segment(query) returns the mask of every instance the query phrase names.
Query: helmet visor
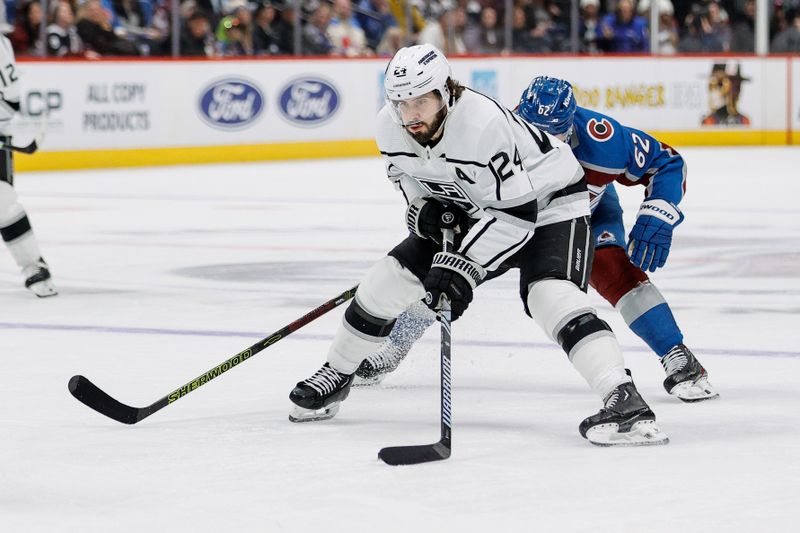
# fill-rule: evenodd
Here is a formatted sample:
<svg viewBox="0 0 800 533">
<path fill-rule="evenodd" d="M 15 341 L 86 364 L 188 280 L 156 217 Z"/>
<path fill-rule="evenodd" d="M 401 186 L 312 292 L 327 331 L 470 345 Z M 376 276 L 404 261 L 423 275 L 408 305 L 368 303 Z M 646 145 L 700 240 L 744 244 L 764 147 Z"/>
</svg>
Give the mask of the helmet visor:
<svg viewBox="0 0 800 533">
<path fill-rule="evenodd" d="M 445 100 L 435 91 L 431 91 L 418 97 L 402 100 L 386 100 L 388 104 L 393 116 L 398 124 L 404 127 L 412 127 L 416 125 L 429 124 L 433 121 L 441 109 L 445 107 Z"/>
</svg>

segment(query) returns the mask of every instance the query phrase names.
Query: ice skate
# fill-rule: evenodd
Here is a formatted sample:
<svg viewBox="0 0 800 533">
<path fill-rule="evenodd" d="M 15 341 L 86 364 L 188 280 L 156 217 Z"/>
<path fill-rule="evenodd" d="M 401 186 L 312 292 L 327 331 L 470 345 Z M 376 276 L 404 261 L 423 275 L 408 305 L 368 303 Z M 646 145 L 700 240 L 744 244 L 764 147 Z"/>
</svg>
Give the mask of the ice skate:
<svg viewBox="0 0 800 533">
<path fill-rule="evenodd" d="M 655 415 L 641 397 L 633 383 L 629 382 L 618 386 L 606 397 L 604 407 L 596 414 L 587 418 L 580 424 L 579 429 L 581 435 L 593 444 L 600 446 L 635 446 L 668 444 L 669 440 L 656 424 Z"/>
<path fill-rule="evenodd" d="M 295 404 L 289 416 L 289 420 L 293 422 L 308 422 L 326 420 L 334 417 L 338 411 L 341 402 L 346 399 L 349 394 L 354 374 L 344 374 L 334 369 L 326 362 L 313 376 L 298 383 L 289 395 L 291 401 Z"/>
<path fill-rule="evenodd" d="M 387 340 L 382 343 L 375 352 L 369 355 L 361 364 L 357 370 L 353 386 L 370 386 L 382 382 L 386 375 L 396 370 L 411 349 L 414 344 L 436 320 L 436 314 L 429 309 L 422 302 L 416 302 L 399 316 Z"/>
<path fill-rule="evenodd" d="M 717 398 L 719 395 L 708 381 L 708 374 L 689 349 L 684 344 L 678 344 L 669 351 L 661 360 L 667 376 L 663 383 L 665 390 L 685 402 L 694 402 Z"/>
<path fill-rule="evenodd" d="M 381 383 L 386 376 L 397 368 L 408 352 L 390 341 L 386 341 L 373 353 L 368 356 L 360 365 L 356 371 L 353 386 L 371 386 Z"/>
<path fill-rule="evenodd" d="M 25 277 L 25 287 L 35 294 L 39 298 L 54 296 L 58 294 L 52 281 L 52 277 L 46 263 L 41 259 L 35 263 L 24 268 L 22 273 Z"/>
</svg>

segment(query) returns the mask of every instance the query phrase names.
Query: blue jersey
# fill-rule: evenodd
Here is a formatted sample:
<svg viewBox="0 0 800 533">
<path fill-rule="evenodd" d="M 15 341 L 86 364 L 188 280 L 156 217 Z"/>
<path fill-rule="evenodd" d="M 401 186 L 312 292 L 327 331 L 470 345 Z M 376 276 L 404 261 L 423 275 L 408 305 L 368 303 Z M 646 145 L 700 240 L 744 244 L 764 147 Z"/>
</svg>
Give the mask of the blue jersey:
<svg viewBox="0 0 800 533">
<path fill-rule="evenodd" d="M 615 181 L 627 186 L 641 185 L 646 187 L 645 199 L 662 199 L 678 206 L 685 192 L 686 165 L 682 157 L 675 150 L 642 131 L 622 125 L 611 117 L 582 107 L 577 107 L 574 118 L 571 146 L 574 154 L 584 170 L 589 188 L 592 211 L 597 206 L 608 184 Z"/>
</svg>

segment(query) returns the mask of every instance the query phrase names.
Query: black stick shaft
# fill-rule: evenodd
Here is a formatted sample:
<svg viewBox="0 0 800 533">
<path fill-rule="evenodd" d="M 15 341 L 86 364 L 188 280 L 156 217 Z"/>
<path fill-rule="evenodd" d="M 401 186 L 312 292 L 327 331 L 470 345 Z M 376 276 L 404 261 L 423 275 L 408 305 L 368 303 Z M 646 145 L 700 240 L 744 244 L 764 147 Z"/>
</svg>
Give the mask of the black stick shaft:
<svg viewBox="0 0 800 533">
<path fill-rule="evenodd" d="M 262 351 L 297 330 L 352 298 L 356 294 L 357 285 L 323 304 L 281 329 L 242 351 L 148 406 L 140 408 L 125 405 L 111 397 L 83 376 L 74 376 L 69 383 L 69 389 L 74 397 L 89 407 L 115 420 L 128 424 L 134 424 L 181 398 Z"/>
<path fill-rule="evenodd" d="M 166 403 L 172 403 L 189 393 L 253 356 L 341 304 L 353 297 L 358 286 L 346 291 L 340 295 L 316 308 L 305 315 L 246 349 L 182 386 L 176 389 L 160 401 L 166 400 Z"/>
<path fill-rule="evenodd" d="M 451 408 L 452 402 L 451 367 L 451 309 L 449 300 L 445 297 L 442 303 L 442 309 L 439 317 L 441 325 L 440 348 L 441 382 L 441 443 L 448 449 L 448 455 L 451 448 L 452 428 L 452 417 Z M 454 237 L 453 230 L 443 230 L 443 249 L 447 252 L 452 251 Z"/>
</svg>

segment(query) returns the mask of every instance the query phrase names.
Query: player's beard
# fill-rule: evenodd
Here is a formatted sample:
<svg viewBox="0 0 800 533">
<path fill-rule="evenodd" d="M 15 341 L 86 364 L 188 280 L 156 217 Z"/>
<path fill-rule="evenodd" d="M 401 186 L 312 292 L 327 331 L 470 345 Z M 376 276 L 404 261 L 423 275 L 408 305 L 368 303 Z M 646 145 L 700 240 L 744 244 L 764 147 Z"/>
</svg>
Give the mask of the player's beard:
<svg viewBox="0 0 800 533">
<path fill-rule="evenodd" d="M 407 131 L 417 143 L 423 145 L 432 141 L 434 136 L 438 132 L 446 117 L 447 113 L 447 107 L 443 106 L 436 114 L 430 123 L 424 121 L 425 129 L 415 132 Z"/>
</svg>

